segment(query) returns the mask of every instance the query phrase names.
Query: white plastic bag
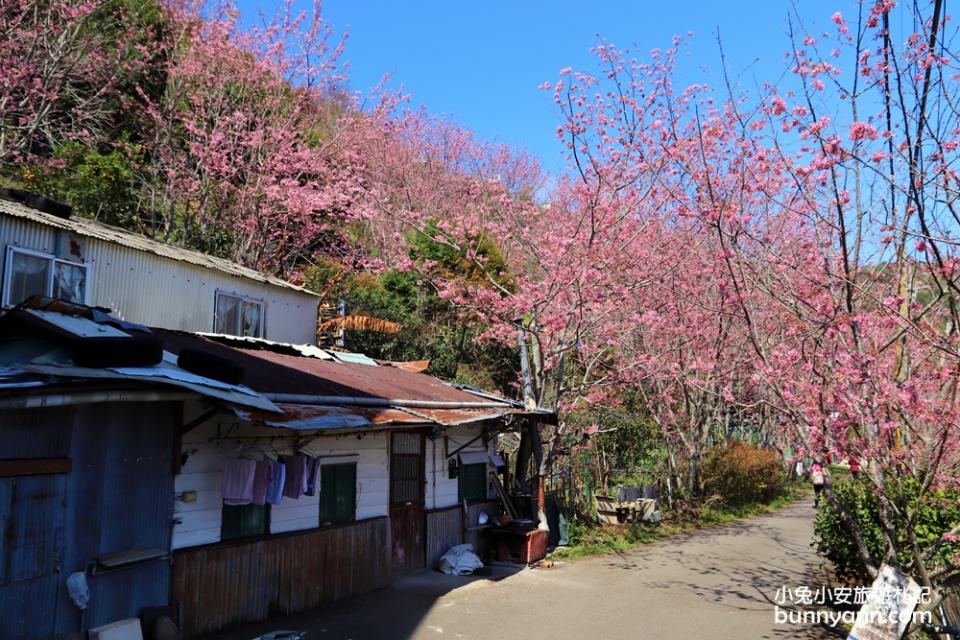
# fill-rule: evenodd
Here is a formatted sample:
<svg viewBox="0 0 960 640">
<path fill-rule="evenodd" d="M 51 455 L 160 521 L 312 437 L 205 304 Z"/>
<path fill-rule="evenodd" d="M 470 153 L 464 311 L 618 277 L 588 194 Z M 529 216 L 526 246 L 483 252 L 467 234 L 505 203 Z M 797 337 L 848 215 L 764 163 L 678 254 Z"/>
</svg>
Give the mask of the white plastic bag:
<svg viewBox="0 0 960 640">
<path fill-rule="evenodd" d="M 86 578 L 85 572 L 76 572 L 69 575 L 66 581 L 69 596 L 75 605 L 81 610 L 85 609 L 90 599 L 90 593 Z"/>
<path fill-rule="evenodd" d="M 477 555 L 473 553 L 473 548 L 471 544 L 461 544 L 450 548 L 441 558 L 438 562 L 438 569 L 443 572 L 450 575 L 471 575 L 476 570 L 484 566 L 482 562 Z"/>
</svg>

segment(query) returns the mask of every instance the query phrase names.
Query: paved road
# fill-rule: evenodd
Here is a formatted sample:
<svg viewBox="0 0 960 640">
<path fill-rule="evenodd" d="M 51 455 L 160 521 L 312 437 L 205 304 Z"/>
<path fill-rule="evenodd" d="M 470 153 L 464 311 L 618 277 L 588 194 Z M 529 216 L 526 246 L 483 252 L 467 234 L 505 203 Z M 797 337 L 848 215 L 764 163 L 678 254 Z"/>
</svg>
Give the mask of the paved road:
<svg viewBox="0 0 960 640">
<path fill-rule="evenodd" d="M 822 565 L 809 546 L 812 524 L 812 502 L 806 500 L 776 513 L 737 524 L 677 536 L 624 554 L 602 556 L 544 569 L 527 570 L 499 581 L 457 579 L 430 571 L 406 578 L 390 588 L 306 614 L 251 627 L 228 637 L 246 640 L 266 631 L 282 628 L 308 630 L 307 640 L 336 639 L 366 640 L 375 638 L 559 640 L 569 638 L 670 640 L 696 638 L 730 640 L 844 637 L 821 626 L 775 624 L 773 599 L 780 586 L 823 586 Z"/>
</svg>

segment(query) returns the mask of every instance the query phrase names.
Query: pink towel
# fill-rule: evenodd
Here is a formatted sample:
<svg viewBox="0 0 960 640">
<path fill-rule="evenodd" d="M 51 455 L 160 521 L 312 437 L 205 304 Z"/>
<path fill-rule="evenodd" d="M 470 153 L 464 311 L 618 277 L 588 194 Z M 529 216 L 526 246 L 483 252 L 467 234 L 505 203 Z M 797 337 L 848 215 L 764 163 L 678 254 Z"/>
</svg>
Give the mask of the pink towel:
<svg viewBox="0 0 960 640">
<path fill-rule="evenodd" d="M 257 461 L 256 466 L 253 488 L 252 503 L 258 505 L 264 505 L 266 501 L 267 490 L 272 478 L 272 464 L 267 461 Z"/>
<path fill-rule="evenodd" d="M 229 505 L 243 505 L 250 504 L 253 497 L 254 479 L 256 468 L 256 462 L 252 460 L 236 459 L 228 459 L 225 461 L 221 487 L 222 495 L 225 503 Z"/>
</svg>

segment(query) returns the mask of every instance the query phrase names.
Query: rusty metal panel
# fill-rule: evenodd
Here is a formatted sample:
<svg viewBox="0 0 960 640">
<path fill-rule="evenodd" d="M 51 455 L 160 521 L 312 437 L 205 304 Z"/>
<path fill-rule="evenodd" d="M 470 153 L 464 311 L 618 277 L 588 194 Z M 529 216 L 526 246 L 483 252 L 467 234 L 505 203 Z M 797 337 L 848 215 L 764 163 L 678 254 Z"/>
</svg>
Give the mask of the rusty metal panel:
<svg viewBox="0 0 960 640">
<path fill-rule="evenodd" d="M 431 511 L 427 513 L 427 540 L 426 559 L 428 568 L 433 568 L 442 555 L 453 546 L 463 543 L 462 518 L 462 511 L 460 506 L 455 506 L 450 508 Z"/>
<path fill-rule="evenodd" d="M 75 407 L 74 437 L 71 452 L 73 467 L 67 487 L 65 551 L 61 579 L 108 554 L 134 549 L 169 549 L 173 499 L 173 480 L 172 463 L 176 408 L 175 403 L 105 403 Z M 86 625 L 94 626 L 137 615 L 145 607 L 169 604 L 169 561 L 159 559 L 135 564 L 110 572 L 88 577 L 92 598 L 86 612 Z M 57 629 L 63 632 L 79 628 L 79 614 L 67 598 L 65 589 L 61 589 Z"/>
<path fill-rule="evenodd" d="M 0 587 L 0 636 L 5 640 L 37 640 L 57 637 L 56 616 L 59 592 L 62 588 L 58 574 L 51 574 L 33 579 L 13 583 Z"/>
<path fill-rule="evenodd" d="M 5 585 L 58 572 L 62 551 L 64 521 L 63 510 L 66 479 L 63 475 L 48 475 L 0 479 L 0 584 Z"/>
<path fill-rule="evenodd" d="M 9 639 L 50 637 L 56 633 L 56 614 L 61 587 L 60 565 L 63 557 L 65 520 L 64 503 L 68 477 L 64 474 L 17 477 L 0 478 L 0 638 Z M 69 416 L 61 408 L 39 411 L 7 411 L 0 413 L 0 440 L 3 444 L 0 458 L 47 456 L 61 456 L 69 452 L 71 427 Z"/>
<path fill-rule="evenodd" d="M 0 449 L 0 459 L 47 458 L 58 458 L 69 457 L 73 419 L 73 414 L 68 407 L 15 410 L 5 410 L 0 413 L 0 435 L 3 445 Z"/>
<path fill-rule="evenodd" d="M 386 518 L 375 518 L 345 525 L 268 538 L 245 543 L 222 544 L 181 550 L 174 554 L 172 589 L 174 603 L 183 603 L 185 637 L 195 637 L 247 622 L 260 621 L 274 615 L 286 615 L 314 608 L 321 604 L 355 596 L 387 585 L 391 577 L 389 550 L 390 524 Z"/>
</svg>

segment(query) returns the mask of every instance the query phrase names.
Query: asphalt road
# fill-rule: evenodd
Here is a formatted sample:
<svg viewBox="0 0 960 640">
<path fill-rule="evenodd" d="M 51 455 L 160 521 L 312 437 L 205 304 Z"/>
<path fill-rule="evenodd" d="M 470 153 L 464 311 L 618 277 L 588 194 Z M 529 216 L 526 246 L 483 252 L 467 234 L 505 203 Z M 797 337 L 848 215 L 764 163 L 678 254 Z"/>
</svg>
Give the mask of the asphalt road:
<svg viewBox="0 0 960 640">
<path fill-rule="evenodd" d="M 305 629 L 308 640 L 337 639 L 365 640 L 374 638 L 559 640 L 569 638 L 670 640 L 696 638 L 730 640 L 791 638 L 814 639 L 845 636 L 824 626 L 777 624 L 774 618 L 774 601 L 779 587 L 808 586 L 813 590 L 826 584 L 821 563 L 811 548 L 812 501 L 806 500 L 778 512 L 740 523 L 677 536 L 625 553 L 570 562 L 547 569 L 526 570 L 499 581 L 454 578 L 427 571 L 397 582 L 393 587 L 305 614 L 250 627 L 224 637 L 247 640 L 272 629 Z"/>
</svg>

